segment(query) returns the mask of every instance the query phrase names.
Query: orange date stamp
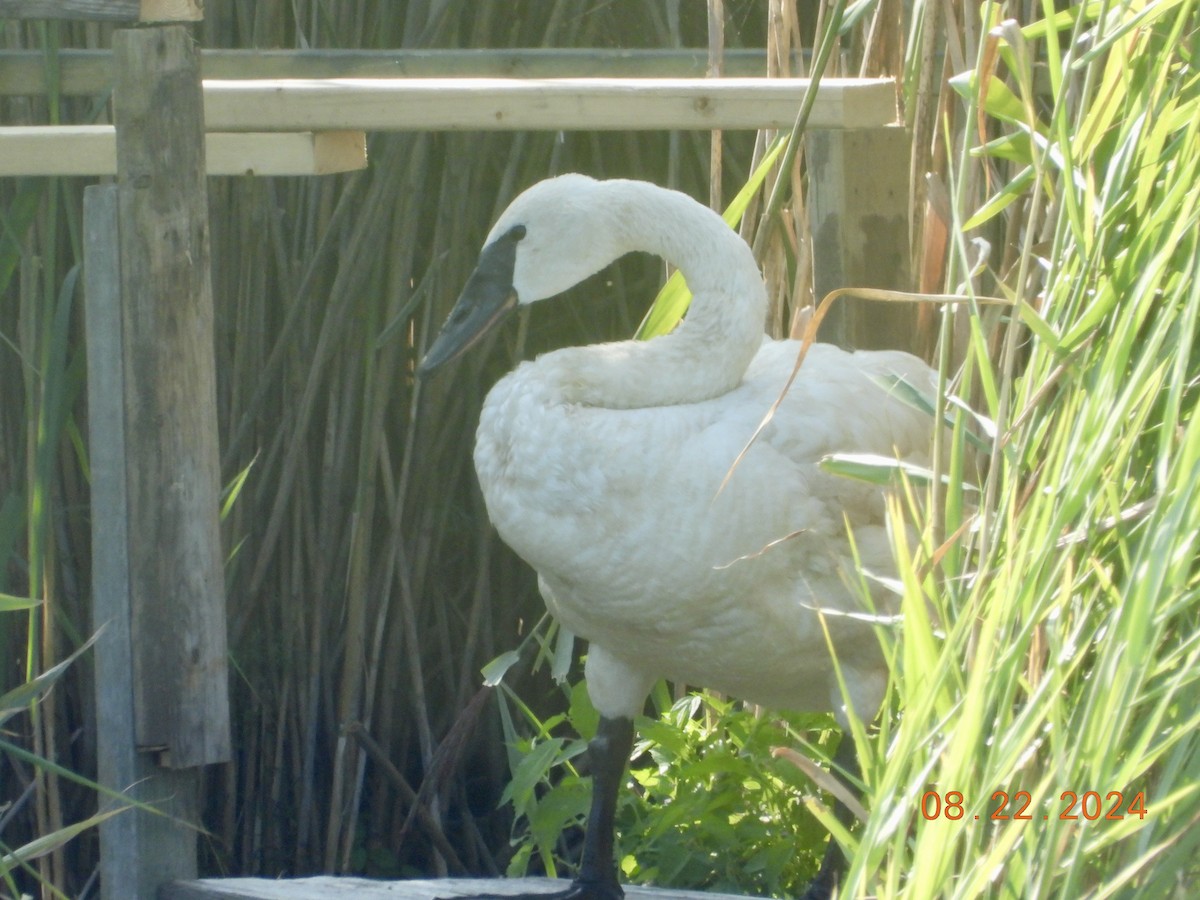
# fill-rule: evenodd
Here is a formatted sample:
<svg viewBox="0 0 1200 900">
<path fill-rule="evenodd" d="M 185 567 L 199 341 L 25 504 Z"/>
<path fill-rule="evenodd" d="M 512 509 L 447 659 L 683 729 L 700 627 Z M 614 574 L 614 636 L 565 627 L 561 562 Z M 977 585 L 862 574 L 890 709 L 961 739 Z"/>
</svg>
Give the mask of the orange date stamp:
<svg viewBox="0 0 1200 900">
<path fill-rule="evenodd" d="M 1144 791 L 1138 791 L 1127 798 L 1126 793 L 1114 790 L 1103 793 L 1093 790 L 1079 792 L 1068 790 L 1062 791 L 1056 803 L 1048 799 L 1053 808 L 1038 815 L 1038 809 L 1031 809 L 1033 802 L 1030 792 L 1019 790 L 1011 794 L 1001 789 L 991 793 L 991 802 L 984 814 L 972 814 L 967 811 L 964 792 L 952 790 L 945 793 L 930 789 L 921 796 L 920 811 L 924 819 L 1012 821 L 1033 820 L 1122 820 L 1128 817 L 1145 818 L 1148 813 Z"/>
</svg>

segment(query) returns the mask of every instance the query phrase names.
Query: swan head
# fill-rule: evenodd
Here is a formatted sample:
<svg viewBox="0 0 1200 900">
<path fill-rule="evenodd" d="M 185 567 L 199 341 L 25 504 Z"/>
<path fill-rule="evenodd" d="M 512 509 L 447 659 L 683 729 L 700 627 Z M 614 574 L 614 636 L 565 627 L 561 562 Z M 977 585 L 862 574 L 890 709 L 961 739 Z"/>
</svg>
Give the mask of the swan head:
<svg viewBox="0 0 1200 900">
<path fill-rule="evenodd" d="M 621 199 L 612 182 L 602 182 L 580 174 L 568 174 L 541 181 L 520 194 L 500 216 L 485 241 L 476 266 L 443 327 L 417 370 L 423 376 L 462 355 L 517 307 L 560 294 L 631 249 L 622 222 Z"/>
</svg>

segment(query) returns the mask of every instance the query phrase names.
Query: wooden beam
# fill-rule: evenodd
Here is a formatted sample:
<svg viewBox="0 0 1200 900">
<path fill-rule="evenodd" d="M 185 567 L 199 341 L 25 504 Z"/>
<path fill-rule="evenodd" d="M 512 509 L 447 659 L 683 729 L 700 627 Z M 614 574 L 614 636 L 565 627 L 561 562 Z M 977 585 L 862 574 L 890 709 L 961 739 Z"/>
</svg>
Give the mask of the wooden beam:
<svg viewBox="0 0 1200 900">
<path fill-rule="evenodd" d="M 202 104 L 198 53 L 185 25 L 119 30 L 112 38 L 118 64 L 115 94 L 123 320 L 127 478 L 131 517 L 129 552 L 132 583 L 135 711 L 138 747 L 158 755 L 160 763 L 178 769 L 228 760 L 230 748 L 223 557 L 218 528 L 219 484 L 213 320 Z"/>
<path fill-rule="evenodd" d="M 307 175 L 328 174 L 365 168 L 367 164 L 365 133 L 361 132 L 280 133 L 213 133 L 206 135 L 207 175 Z M 50 175 L 65 176 L 116 174 L 116 130 L 112 125 L 89 126 L 28 126 L 0 127 L 0 176 Z"/>
<path fill-rule="evenodd" d="M 434 900 L 438 898 L 548 893 L 569 887 L 569 881 L 536 877 L 491 879 L 438 879 L 387 881 L 348 877 L 316 876 L 296 879 L 212 878 L 164 885 L 160 893 L 161 900 L 294 900 L 345 900 L 352 897 L 356 900 Z M 678 890 L 625 884 L 623 888 L 628 900 L 748 900 L 740 895 L 692 890 Z"/>
<path fill-rule="evenodd" d="M 810 83 L 807 79 L 373 79 L 205 81 L 205 116 L 214 131 L 347 129 L 370 131 L 453 130 L 684 130 L 790 128 Z M 809 122 L 810 129 L 878 128 L 896 121 L 894 84 L 891 79 L 823 79 Z"/>
<path fill-rule="evenodd" d="M 128 22 L 158 22 L 197 21 L 203 19 L 203 0 L 0 0 L 0 18 L 35 19 L 71 19 Z"/>
<path fill-rule="evenodd" d="M 364 169 L 368 164 L 365 132 L 359 131 L 324 131 L 320 132 L 236 133 L 211 133 L 206 136 L 206 152 L 210 153 L 207 170 L 209 175 L 322 175 Z"/>
<path fill-rule="evenodd" d="M 705 49 L 615 49 L 537 48 L 529 49 L 351 50 L 201 50 L 204 77 L 220 80 L 433 77 L 563 78 L 568 77 L 703 77 L 708 59 Z M 111 51 L 69 49 L 58 52 L 59 91 L 66 96 L 95 96 L 109 90 L 114 76 Z M 45 57 L 41 51 L 0 51 L 0 95 L 42 95 L 47 91 Z M 764 76 L 767 71 L 766 52 L 758 49 L 727 49 L 724 59 L 726 77 Z M 801 70 L 801 53 L 795 53 L 794 69 Z"/>
<path fill-rule="evenodd" d="M 807 136 L 806 161 L 809 167 L 808 209 L 813 241 L 815 295 L 819 300 L 832 290 L 847 287 L 867 287 L 906 291 L 912 289 L 909 260 L 908 171 L 911 148 L 910 136 L 903 126 L 882 129 L 814 132 Z M 844 298 L 835 303 L 821 327 L 820 338 L 850 348 L 896 348 L 917 351 L 916 305 Z"/>
<path fill-rule="evenodd" d="M 137 20 L 140 12 L 140 0 L 0 0 L 0 18 L 39 19 L 73 19 L 123 21 L 128 22 Z"/>
<path fill-rule="evenodd" d="M 203 7 L 204 0 L 140 0 L 139 21 L 145 23 L 194 22 L 204 20 Z"/>
</svg>

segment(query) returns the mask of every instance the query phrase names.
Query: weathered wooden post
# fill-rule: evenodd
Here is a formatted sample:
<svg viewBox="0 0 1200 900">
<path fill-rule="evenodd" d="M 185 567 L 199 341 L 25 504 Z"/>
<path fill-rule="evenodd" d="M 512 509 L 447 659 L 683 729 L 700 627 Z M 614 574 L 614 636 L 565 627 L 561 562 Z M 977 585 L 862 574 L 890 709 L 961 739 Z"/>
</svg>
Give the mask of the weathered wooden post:
<svg viewBox="0 0 1200 900">
<path fill-rule="evenodd" d="M 813 236 L 815 294 L 818 301 L 833 289 L 857 287 L 911 290 L 909 256 L 908 168 L 911 151 L 907 129 L 898 125 L 885 128 L 810 131 L 805 142 L 809 168 L 809 213 Z M 843 299 L 833 306 L 822 327 L 821 338 L 856 348 L 892 347 L 911 350 L 915 348 L 915 306 L 911 304 L 889 304 L 877 301 Z"/>
<path fill-rule="evenodd" d="M 115 32 L 118 185 L 88 188 L 85 208 L 95 614 L 96 626 L 106 628 L 96 650 L 100 782 L 160 808 L 167 816 L 138 811 L 113 817 L 101 829 L 103 896 L 110 898 L 152 898 L 165 881 L 196 876 L 197 794 L 203 765 L 228 760 L 230 751 L 223 569 L 218 527 L 219 479 L 203 114 L 198 52 L 183 25 L 168 25 Z"/>
</svg>

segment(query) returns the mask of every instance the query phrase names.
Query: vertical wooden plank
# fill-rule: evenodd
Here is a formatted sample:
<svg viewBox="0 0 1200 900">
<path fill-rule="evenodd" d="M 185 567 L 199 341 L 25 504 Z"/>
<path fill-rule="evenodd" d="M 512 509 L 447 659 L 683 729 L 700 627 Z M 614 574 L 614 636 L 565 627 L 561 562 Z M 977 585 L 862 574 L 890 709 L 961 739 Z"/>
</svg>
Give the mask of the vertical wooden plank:
<svg viewBox="0 0 1200 900">
<path fill-rule="evenodd" d="M 868 287 L 910 291 L 908 180 L 910 146 L 906 129 L 899 126 L 875 129 L 810 132 L 806 138 L 806 157 L 809 167 L 809 212 L 813 235 L 815 293 L 818 301 L 831 291 L 843 287 Z M 850 348 L 916 348 L 916 305 L 843 298 L 836 302 L 822 325 L 821 338 Z"/>
<path fill-rule="evenodd" d="M 130 509 L 129 550 L 136 741 L 141 749 L 159 754 L 159 764 L 185 768 L 229 759 L 229 730 L 224 583 L 218 524 L 219 474 L 203 109 L 198 51 L 183 25 L 117 31 L 114 35 L 118 181 L 127 486 Z"/>
<path fill-rule="evenodd" d="M 116 185 L 98 185 L 85 188 L 84 208 L 85 299 L 88 358 L 89 443 L 91 474 L 93 628 L 103 629 L 95 647 L 98 774 L 100 784 L 156 806 L 167 815 L 128 810 L 100 825 L 102 896 L 107 900 L 154 897 L 160 883 L 196 876 L 196 831 L 186 823 L 197 821 L 196 802 L 199 770 L 163 770 L 135 746 L 134 729 L 129 553 L 130 522 L 126 488 L 123 367 Z"/>
</svg>

